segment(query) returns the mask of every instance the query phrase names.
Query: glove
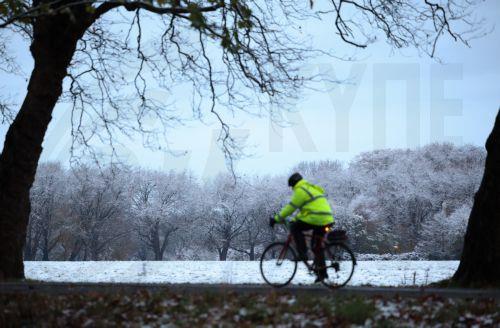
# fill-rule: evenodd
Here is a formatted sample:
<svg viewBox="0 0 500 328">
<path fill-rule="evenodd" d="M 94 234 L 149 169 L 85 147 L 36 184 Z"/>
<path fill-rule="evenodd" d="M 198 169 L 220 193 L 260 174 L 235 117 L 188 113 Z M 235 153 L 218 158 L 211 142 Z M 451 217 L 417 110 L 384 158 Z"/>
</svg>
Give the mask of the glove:
<svg viewBox="0 0 500 328">
<path fill-rule="evenodd" d="M 274 226 L 276 223 L 276 221 L 274 217 L 270 217 L 269 220 L 269 226 L 272 228 L 274 228 Z"/>
</svg>

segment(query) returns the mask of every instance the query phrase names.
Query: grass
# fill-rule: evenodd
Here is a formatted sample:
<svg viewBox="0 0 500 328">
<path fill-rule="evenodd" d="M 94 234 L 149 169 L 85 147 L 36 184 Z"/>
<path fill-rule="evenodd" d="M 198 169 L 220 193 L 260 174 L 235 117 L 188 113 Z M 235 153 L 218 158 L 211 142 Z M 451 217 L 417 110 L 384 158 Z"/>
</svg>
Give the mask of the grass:
<svg viewBox="0 0 500 328">
<path fill-rule="evenodd" d="M 366 302 L 364 299 L 358 298 L 354 298 L 348 301 L 339 302 L 336 308 L 335 313 L 338 317 L 345 320 L 350 323 L 358 324 L 359 325 L 365 323 L 366 320 L 373 317 L 376 311 L 375 305 L 371 301 Z"/>
<path fill-rule="evenodd" d="M 457 300 L 430 296 L 412 299 L 372 297 L 346 297 L 340 298 L 331 296 L 303 295 L 298 296 L 271 291 L 264 294 L 242 294 L 218 292 L 211 292 L 195 294 L 183 294 L 166 291 L 150 292 L 144 290 L 133 293 L 105 293 L 65 294 L 61 295 L 33 293 L 0 294 L 0 327 L 37 326 L 45 327 L 88 326 L 157 326 L 173 324 L 180 327 L 196 327 L 202 325 L 227 327 L 232 326 L 248 327 L 257 325 L 314 326 L 330 326 L 343 327 L 366 324 L 378 327 L 397 327 L 412 324 L 424 326 L 442 324 L 447 326 L 466 325 L 483 325 L 496 326 L 500 325 L 500 306 L 495 300 Z"/>
</svg>

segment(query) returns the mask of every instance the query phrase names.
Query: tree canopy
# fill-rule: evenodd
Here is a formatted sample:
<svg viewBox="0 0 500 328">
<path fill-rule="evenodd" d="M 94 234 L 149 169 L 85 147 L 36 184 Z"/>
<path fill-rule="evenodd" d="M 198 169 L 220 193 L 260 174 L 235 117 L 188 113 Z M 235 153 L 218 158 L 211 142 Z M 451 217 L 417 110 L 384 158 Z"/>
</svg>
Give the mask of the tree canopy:
<svg viewBox="0 0 500 328">
<path fill-rule="evenodd" d="M 472 11 L 476 1 L 364 1 L 333 0 L 326 3 L 311 1 L 256 1 L 230 0 L 183 1 L 177 0 L 145 1 L 42 0 L 30 1 L 9 0 L 0 3 L 0 33 L 4 35 L 21 34 L 29 39 L 36 38 L 36 25 L 52 17 L 67 16 L 73 24 L 81 26 L 84 32 L 75 50 L 66 76 L 62 100 L 72 104 L 72 156 L 79 147 L 86 155 L 93 154 L 92 145 L 100 142 L 110 146 L 112 156 L 116 155 L 114 146 L 120 135 L 142 137 L 145 145 L 158 149 L 168 149 L 167 135 L 176 124 L 193 117 L 206 121 L 212 113 L 221 127 L 220 143 L 228 160 L 239 155 L 237 141 L 229 133 L 231 116 L 240 111 L 258 114 L 268 113 L 278 120 L 277 109 L 286 110 L 310 83 L 328 77 L 317 73 L 308 74 L 301 69 L 307 61 L 320 56 L 342 57 L 342 43 L 363 49 L 380 37 L 395 48 L 415 47 L 421 53 L 434 57 L 440 39 L 446 36 L 465 44 L 480 33 L 480 22 L 473 20 Z M 306 26 L 316 20 L 332 31 L 332 44 L 321 49 L 313 48 L 311 32 Z M 14 61 L 10 58 L 2 63 L 5 69 L 11 69 Z M 0 51 L 8 55 L 7 44 L 0 44 Z M 1 113 L 8 113 L 4 103 Z"/>
</svg>

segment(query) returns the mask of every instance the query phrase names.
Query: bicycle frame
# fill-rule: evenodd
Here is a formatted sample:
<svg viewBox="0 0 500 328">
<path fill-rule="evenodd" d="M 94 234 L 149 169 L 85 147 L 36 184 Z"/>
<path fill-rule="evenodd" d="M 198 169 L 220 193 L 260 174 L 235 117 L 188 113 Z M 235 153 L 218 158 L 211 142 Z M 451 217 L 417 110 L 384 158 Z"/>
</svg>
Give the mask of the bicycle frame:
<svg viewBox="0 0 500 328">
<path fill-rule="evenodd" d="M 285 254 L 287 253 L 288 248 L 294 239 L 292 233 L 291 233 L 289 228 L 289 224 L 285 224 L 285 226 L 288 230 L 289 232 L 284 246 L 279 254 L 277 264 L 280 265 L 285 258 Z M 317 236 L 315 237 L 313 233 L 311 232 L 307 232 L 303 234 L 307 241 L 307 239 L 312 240 L 312 238 L 317 238 L 317 243 L 315 243 L 315 249 L 312 249 L 312 250 L 316 257 L 316 253 L 322 250 L 322 248 L 324 252 L 323 242 L 324 244 L 324 237 L 322 236 Z M 315 264 L 311 265 L 306 261 L 302 260 L 300 261 L 305 264 L 309 271 L 314 271 L 314 265 Z"/>
</svg>

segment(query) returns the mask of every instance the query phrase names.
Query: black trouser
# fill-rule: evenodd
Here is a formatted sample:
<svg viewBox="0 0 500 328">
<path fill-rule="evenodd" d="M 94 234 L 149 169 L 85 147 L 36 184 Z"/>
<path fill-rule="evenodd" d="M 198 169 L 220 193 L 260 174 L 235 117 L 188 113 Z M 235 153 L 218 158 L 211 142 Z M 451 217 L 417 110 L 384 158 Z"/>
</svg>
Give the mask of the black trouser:
<svg viewBox="0 0 500 328">
<path fill-rule="evenodd" d="M 324 238 L 323 237 L 325 233 L 323 226 L 318 226 L 312 225 L 298 220 L 291 223 L 291 231 L 295 241 L 298 253 L 301 258 L 306 258 L 307 249 L 303 232 L 309 230 L 313 230 L 313 236 L 311 240 L 311 249 L 315 256 L 314 260 L 317 267 L 324 268 L 317 273 L 320 275 L 326 275 L 325 260 L 324 253 L 322 245 L 318 244 L 320 238 Z"/>
</svg>

